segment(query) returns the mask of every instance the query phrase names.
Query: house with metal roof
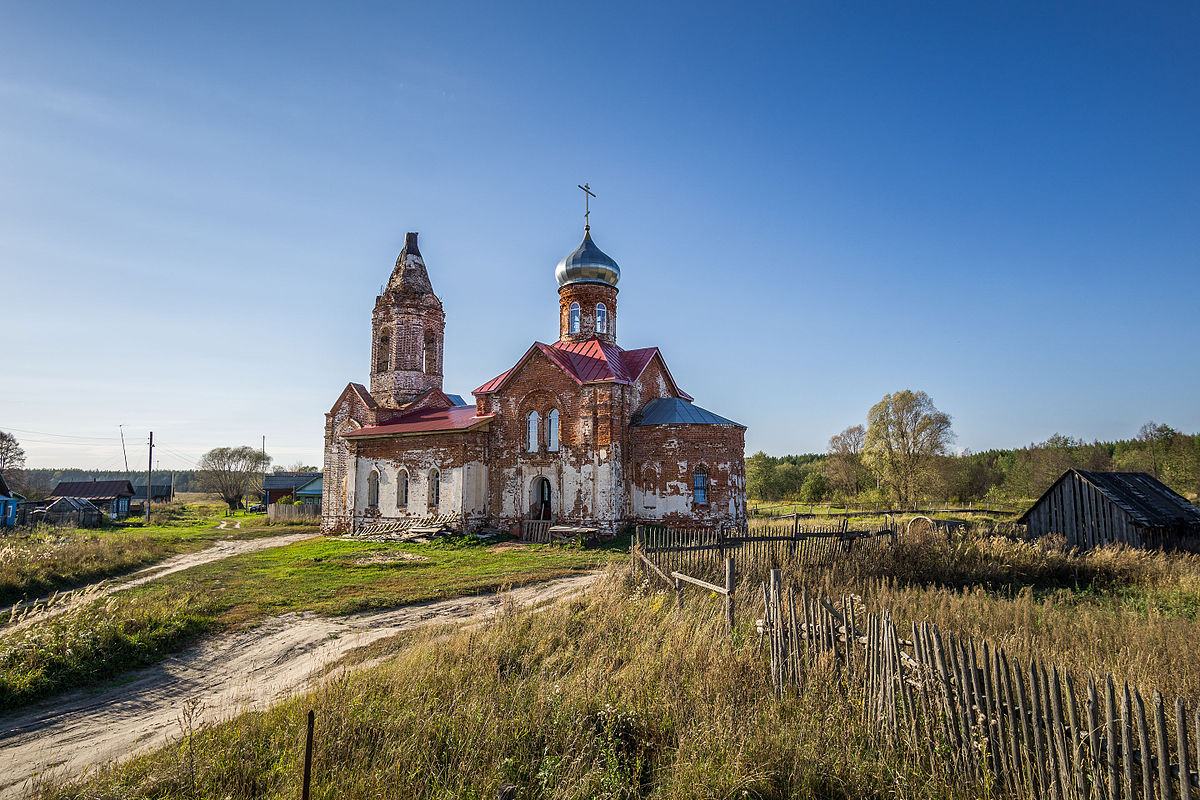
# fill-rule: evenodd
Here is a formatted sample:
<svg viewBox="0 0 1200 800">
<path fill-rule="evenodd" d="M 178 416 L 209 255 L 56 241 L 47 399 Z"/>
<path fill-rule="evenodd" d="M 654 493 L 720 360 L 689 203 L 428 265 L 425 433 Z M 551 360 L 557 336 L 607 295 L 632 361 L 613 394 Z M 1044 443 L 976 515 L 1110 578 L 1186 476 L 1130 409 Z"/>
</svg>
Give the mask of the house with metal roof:
<svg viewBox="0 0 1200 800">
<path fill-rule="evenodd" d="M 101 481 L 94 480 L 90 481 L 60 481 L 48 498 L 52 500 L 62 498 L 76 498 L 90 501 L 105 514 L 112 519 L 125 519 L 129 514 L 130 499 L 134 496 L 134 490 L 131 482 L 127 480 L 113 480 Z"/>
<path fill-rule="evenodd" d="M 1031 537 L 1061 534 L 1070 546 L 1085 549 L 1116 543 L 1145 548 L 1199 550 L 1200 546 L 1200 509 L 1149 474 L 1134 472 L 1099 472 L 1069 469 L 1016 522 L 1025 525 Z"/>
<path fill-rule="evenodd" d="M 554 270 L 558 298 L 559 334 L 555 342 L 533 342 L 512 366 L 474 389 L 472 403 L 443 392 L 444 313 L 413 233 L 409 233 L 390 278 L 373 306 L 370 384 L 349 383 L 326 416 L 322 529 L 377 534 L 391 527 L 407 529 L 414 519 L 454 517 L 466 527 L 538 532 L 551 523 L 612 535 L 628 524 L 641 521 L 711 527 L 742 523 L 746 519 L 744 425 L 700 407 L 679 385 L 659 347 L 623 348 L 618 342 L 618 284 L 622 271 L 615 260 L 599 249 L 586 225 L 582 242 Z"/>
<path fill-rule="evenodd" d="M 265 503 L 270 504 L 285 498 L 294 499 L 299 489 L 322 476 L 322 472 L 278 472 L 264 476 L 262 487 L 265 497 Z"/>
<path fill-rule="evenodd" d="M 314 505 L 319 507 L 321 503 L 321 498 L 323 491 L 323 476 L 319 473 L 318 476 L 296 489 L 294 495 L 295 499 L 307 505 Z"/>
</svg>

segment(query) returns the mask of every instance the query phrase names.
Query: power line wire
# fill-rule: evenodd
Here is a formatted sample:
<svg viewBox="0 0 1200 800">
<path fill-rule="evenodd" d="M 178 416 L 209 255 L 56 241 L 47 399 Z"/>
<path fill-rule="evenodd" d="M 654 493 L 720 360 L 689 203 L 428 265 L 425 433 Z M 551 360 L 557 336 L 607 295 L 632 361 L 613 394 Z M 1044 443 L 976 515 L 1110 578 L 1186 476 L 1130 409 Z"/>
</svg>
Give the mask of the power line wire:
<svg viewBox="0 0 1200 800">
<path fill-rule="evenodd" d="M 61 434 L 13 428 L 10 427 L 5 430 L 34 435 L 80 440 L 89 440 L 113 442 L 119 441 L 119 437 L 98 437 L 79 435 Z"/>
</svg>

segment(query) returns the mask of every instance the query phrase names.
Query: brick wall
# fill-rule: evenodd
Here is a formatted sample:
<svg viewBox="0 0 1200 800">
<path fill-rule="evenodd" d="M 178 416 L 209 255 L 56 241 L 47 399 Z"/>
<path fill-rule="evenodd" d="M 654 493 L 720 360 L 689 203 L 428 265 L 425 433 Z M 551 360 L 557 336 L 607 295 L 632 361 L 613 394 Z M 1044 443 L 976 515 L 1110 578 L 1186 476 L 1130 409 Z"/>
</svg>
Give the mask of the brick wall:
<svg viewBox="0 0 1200 800">
<path fill-rule="evenodd" d="M 617 288 L 606 284 L 594 283 L 572 283 L 560 288 L 560 341 L 567 342 L 582 341 L 594 336 L 607 343 L 616 344 L 617 318 Z M 569 333 L 569 308 L 574 301 L 580 304 L 580 331 L 575 334 Z M 603 302 L 607 310 L 607 332 L 599 334 L 596 330 L 596 305 Z"/>
</svg>

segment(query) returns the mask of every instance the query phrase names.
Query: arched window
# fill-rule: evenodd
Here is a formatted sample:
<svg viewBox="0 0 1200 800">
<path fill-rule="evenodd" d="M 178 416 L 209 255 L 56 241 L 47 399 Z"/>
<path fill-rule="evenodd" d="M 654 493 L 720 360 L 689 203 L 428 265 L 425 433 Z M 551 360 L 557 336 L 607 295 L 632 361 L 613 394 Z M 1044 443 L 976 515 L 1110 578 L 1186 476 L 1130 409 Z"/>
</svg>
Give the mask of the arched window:
<svg viewBox="0 0 1200 800">
<path fill-rule="evenodd" d="M 596 324 L 595 329 L 597 333 L 608 333 L 607 308 L 602 302 L 596 305 Z"/>
<path fill-rule="evenodd" d="M 580 305 L 576 302 L 572 302 L 569 309 L 569 315 L 568 332 L 572 334 L 580 333 Z"/>
<path fill-rule="evenodd" d="M 436 468 L 430 471 L 429 478 L 430 485 L 429 490 L 429 504 L 431 508 L 436 507 L 440 504 L 440 472 Z"/>
<path fill-rule="evenodd" d="M 436 374 L 437 370 L 437 357 L 436 336 L 432 331 L 426 331 L 424 339 L 424 360 L 423 369 L 426 374 Z"/>
<path fill-rule="evenodd" d="M 538 412 L 532 410 L 527 417 L 527 441 L 526 446 L 527 452 L 533 453 L 538 451 L 538 440 L 539 418 Z"/>
<path fill-rule="evenodd" d="M 367 506 L 372 507 L 378 505 L 379 489 L 379 481 L 380 477 L 378 471 L 373 469 L 368 477 Z"/>
<path fill-rule="evenodd" d="M 695 505 L 707 505 L 708 501 L 708 474 L 706 468 L 702 466 L 697 466 L 694 471 L 693 482 L 693 499 Z"/>
<path fill-rule="evenodd" d="M 409 475 L 406 469 L 401 469 L 398 475 L 397 500 L 397 505 L 402 508 L 407 507 L 408 503 L 409 485 Z"/>
<path fill-rule="evenodd" d="M 391 370 L 391 353 L 390 330 L 385 327 L 380 334 L 377 346 L 376 355 L 375 372 L 385 372 Z"/>
<path fill-rule="evenodd" d="M 556 408 L 549 412 L 547 419 L 547 451 L 556 453 L 559 449 L 559 412 Z"/>
</svg>

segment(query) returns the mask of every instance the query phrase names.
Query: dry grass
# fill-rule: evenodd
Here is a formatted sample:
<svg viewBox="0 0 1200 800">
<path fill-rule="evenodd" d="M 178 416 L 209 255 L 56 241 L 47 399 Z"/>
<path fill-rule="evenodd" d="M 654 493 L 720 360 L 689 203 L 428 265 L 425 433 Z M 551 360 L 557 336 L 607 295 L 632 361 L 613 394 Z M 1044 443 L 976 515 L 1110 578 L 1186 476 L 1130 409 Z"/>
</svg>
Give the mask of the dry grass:
<svg viewBox="0 0 1200 800">
<path fill-rule="evenodd" d="M 341 674 L 310 695 L 218 725 L 195 730 L 161 750 L 97 773 L 80 785 L 44 789 L 41 800 L 76 798 L 289 798 L 298 796 L 304 713 L 314 707 L 318 719 L 313 798 L 493 798 L 502 784 L 518 786 L 521 800 L 583 798 L 902 798 L 963 796 L 923 768 L 875 743 L 862 724 L 855 693 L 843 693 L 830 675 L 818 675 L 797 692 L 774 698 L 752 623 L 763 611 L 755 583 L 742 583 L 737 637 L 730 644 L 716 599 L 691 588 L 682 609 L 670 597 L 615 575 L 587 597 L 537 613 L 510 612 L 483 628 L 408 633 L 379 666 Z M 1034 654 L 1079 672 L 1114 672 L 1147 688 L 1196 697 L 1200 692 L 1196 607 L 1200 593 L 1200 558 L 1115 549 L 1083 555 L 1002 538 L 928 536 L 904 541 L 884 555 L 848 557 L 827 570 L 791 568 L 789 579 L 837 594 L 853 590 L 870 606 L 889 606 L 901 620 L 930 619 L 946 630 L 987 637 L 1022 659 Z"/>
<path fill-rule="evenodd" d="M 680 612 L 666 596 L 630 588 L 618 577 L 590 596 L 540 613 L 508 613 L 487 627 L 458 632 L 430 631 L 410 638 L 411 645 L 386 664 L 333 678 L 311 695 L 192 734 L 159 751 L 95 775 L 82 786 L 45 789 L 40 798 L 292 798 L 298 796 L 304 713 L 311 707 L 318 714 L 313 798 L 494 798 L 500 784 L 520 786 L 520 798 L 945 797 L 953 793 L 933 777 L 909 770 L 876 748 L 855 721 L 859 713 L 830 680 L 814 681 L 803 693 L 782 701 L 773 699 L 747 608 L 738 640 L 731 645 L 716 607 L 699 602 Z"/>
</svg>

